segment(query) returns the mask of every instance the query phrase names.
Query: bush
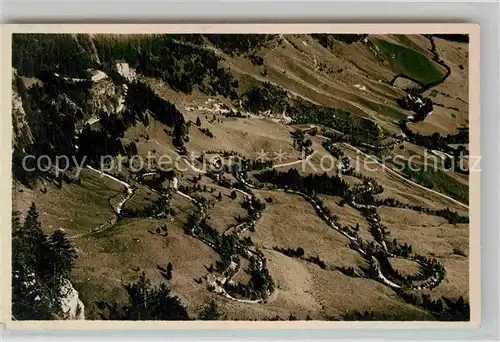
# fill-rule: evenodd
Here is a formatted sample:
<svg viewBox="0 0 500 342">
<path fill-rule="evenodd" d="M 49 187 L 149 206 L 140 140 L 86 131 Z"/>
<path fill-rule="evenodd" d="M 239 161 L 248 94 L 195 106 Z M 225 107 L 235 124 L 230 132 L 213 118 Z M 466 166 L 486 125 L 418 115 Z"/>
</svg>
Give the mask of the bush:
<svg viewBox="0 0 500 342">
<path fill-rule="evenodd" d="M 453 254 L 459 255 L 465 257 L 467 257 L 466 253 L 461 249 L 459 248 L 453 248 Z"/>
</svg>

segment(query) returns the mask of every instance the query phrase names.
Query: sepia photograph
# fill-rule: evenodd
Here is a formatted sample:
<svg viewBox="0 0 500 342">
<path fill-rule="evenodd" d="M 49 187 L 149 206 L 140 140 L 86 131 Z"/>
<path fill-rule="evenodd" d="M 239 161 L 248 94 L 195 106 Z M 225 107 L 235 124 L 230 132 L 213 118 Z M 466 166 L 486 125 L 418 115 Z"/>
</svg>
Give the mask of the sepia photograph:
<svg viewBox="0 0 500 342">
<path fill-rule="evenodd" d="M 479 241 L 479 201 L 472 191 L 479 190 L 479 100 L 473 80 L 478 84 L 478 26 L 465 24 L 456 28 L 437 25 L 408 30 L 363 30 L 357 24 L 334 31 L 279 29 L 251 33 L 221 25 L 216 30 L 147 32 L 148 24 L 134 32 L 131 24 L 123 32 L 93 27 L 90 31 L 73 25 L 71 30 L 12 32 L 8 48 L 10 68 L 2 74 L 9 79 L 10 128 L 11 160 L 11 228 L 2 235 L 10 270 L 2 291 L 9 291 L 10 321 L 209 321 L 226 321 L 220 328 L 242 321 L 269 322 L 288 321 L 337 322 L 471 322 L 471 309 L 480 310 L 474 273 L 479 271 L 479 244 L 471 245 L 472 237 Z"/>
</svg>

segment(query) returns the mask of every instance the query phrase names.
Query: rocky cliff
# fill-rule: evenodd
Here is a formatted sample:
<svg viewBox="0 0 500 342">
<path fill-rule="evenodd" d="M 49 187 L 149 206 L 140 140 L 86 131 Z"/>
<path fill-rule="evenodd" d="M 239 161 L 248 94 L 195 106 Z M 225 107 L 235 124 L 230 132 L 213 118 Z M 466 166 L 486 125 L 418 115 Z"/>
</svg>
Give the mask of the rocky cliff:
<svg viewBox="0 0 500 342">
<path fill-rule="evenodd" d="M 57 315 L 59 319 L 64 320 L 84 320 L 85 318 L 84 308 L 85 308 L 83 303 L 80 299 L 78 293 L 69 280 L 64 280 L 60 290 L 60 308 L 61 312 Z"/>
</svg>

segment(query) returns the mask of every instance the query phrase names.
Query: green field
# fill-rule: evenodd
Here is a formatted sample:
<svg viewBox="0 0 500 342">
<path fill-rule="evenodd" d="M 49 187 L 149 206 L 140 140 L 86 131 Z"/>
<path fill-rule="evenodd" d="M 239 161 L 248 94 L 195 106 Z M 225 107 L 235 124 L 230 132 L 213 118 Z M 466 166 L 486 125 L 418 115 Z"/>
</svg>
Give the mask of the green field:
<svg viewBox="0 0 500 342">
<path fill-rule="evenodd" d="M 438 81 L 445 75 L 444 71 L 441 71 L 438 65 L 422 54 L 410 48 L 383 40 L 376 40 L 377 43 L 381 51 L 390 62 L 392 68 L 396 73 L 403 74 L 410 78 L 414 79 L 423 84 L 426 84 Z"/>
</svg>

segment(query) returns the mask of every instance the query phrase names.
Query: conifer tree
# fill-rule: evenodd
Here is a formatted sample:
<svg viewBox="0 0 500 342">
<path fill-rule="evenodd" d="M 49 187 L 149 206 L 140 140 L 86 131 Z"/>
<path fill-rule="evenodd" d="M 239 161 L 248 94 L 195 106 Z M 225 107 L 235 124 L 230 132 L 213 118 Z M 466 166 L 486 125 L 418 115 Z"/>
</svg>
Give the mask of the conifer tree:
<svg viewBox="0 0 500 342">
<path fill-rule="evenodd" d="M 32 203 L 22 226 L 14 233 L 18 238 L 16 245 L 16 251 L 19 262 L 23 263 L 22 267 L 28 267 L 34 269 L 32 270 L 38 269 L 41 263 L 41 252 L 46 239 L 41 227 L 41 223 L 39 222 L 38 215 L 35 204 Z"/>
<path fill-rule="evenodd" d="M 198 317 L 199 320 L 217 320 L 222 319 L 223 315 L 221 314 L 218 306 L 214 299 L 212 299 L 206 304 L 205 304 L 200 313 Z"/>
<path fill-rule="evenodd" d="M 167 266 L 167 271 L 166 276 L 167 280 L 171 280 L 172 278 L 172 271 L 173 269 L 172 264 L 170 261 Z"/>
<path fill-rule="evenodd" d="M 185 307 L 177 296 L 172 296 L 168 287 L 164 283 L 157 287 L 153 286 L 150 280 L 146 278 L 145 272 L 143 272 L 137 282 L 124 285 L 128 295 L 128 301 L 125 305 L 101 303 L 102 310 L 107 309 L 107 313 L 101 313 L 102 319 L 117 320 L 190 320 L 189 316 Z"/>
<path fill-rule="evenodd" d="M 134 156 L 138 154 L 138 150 L 137 146 L 135 142 L 132 142 L 130 145 L 129 150 L 130 156 Z"/>
<path fill-rule="evenodd" d="M 55 280 L 60 280 L 68 277 L 70 272 L 74 265 L 76 258 L 76 253 L 67 236 L 64 230 L 60 229 L 55 231 L 48 241 L 47 256 L 46 264 L 48 268 L 51 268 L 52 276 Z"/>
<path fill-rule="evenodd" d="M 60 311 L 60 293 L 62 277 L 68 277 L 76 256 L 66 235 L 62 231 L 56 232 L 48 241 L 42 230 L 35 204 L 33 203 L 30 208 L 22 225 L 18 213 L 13 213 L 12 264 L 12 309 L 13 317 L 18 320 L 45 320 L 57 318 Z"/>
</svg>

